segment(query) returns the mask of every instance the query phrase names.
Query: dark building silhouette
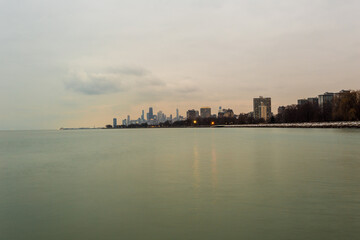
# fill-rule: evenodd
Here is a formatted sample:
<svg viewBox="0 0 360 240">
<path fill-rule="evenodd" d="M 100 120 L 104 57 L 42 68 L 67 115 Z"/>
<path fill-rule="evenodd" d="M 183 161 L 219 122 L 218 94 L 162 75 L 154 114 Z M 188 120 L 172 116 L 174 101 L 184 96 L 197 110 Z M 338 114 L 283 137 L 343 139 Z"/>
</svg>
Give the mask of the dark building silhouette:
<svg viewBox="0 0 360 240">
<path fill-rule="evenodd" d="M 200 117 L 203 118 L 210 118 L 211 116 L 211 108 L 209 107 L 202 107 L 204 108 L 200 108 Z"/>
<path fill-rule="evenodd" d="M 193 109 L 192 110 L 188 110 L 187 113 L 187 119 L 193 120 L 197 118 L 198 113 L 199 112 Z"/>
</svg>

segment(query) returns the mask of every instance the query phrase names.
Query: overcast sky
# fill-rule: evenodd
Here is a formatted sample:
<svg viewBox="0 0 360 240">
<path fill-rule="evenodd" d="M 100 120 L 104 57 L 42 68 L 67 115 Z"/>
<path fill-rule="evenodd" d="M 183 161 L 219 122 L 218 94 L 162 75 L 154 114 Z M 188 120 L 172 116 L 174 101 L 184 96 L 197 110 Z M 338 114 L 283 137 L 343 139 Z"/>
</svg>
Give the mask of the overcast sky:
<svg viewBox="0 0 360 240">
<path fill-rule="evenodd" d="M 0 0 L 0 129 L 56 129 L 61 127 L 102 126 L 112 122 L 113 116 L 123 120 L 129 113 L 132 119 L 139 117 L 143 108 L 147 112 L 149 106 L 153 106 L 156 113 L 160 109 L 168 115 L 178 107 L 183 116 L 188 108 L 212 107 L 214 113 L 219 106 L 234 109 L 235 113 L 252 111 L 252 97 L 267 96 L 272 98 L 272 111 L 276 114 L 278 106 L 296 103 L 298 98 L 315 96 L 326 91 L 338 91 L 342 89 L 360 89 L 360 1 L 356 0 L 132 0 L 52 0 Z"/>
</svg>

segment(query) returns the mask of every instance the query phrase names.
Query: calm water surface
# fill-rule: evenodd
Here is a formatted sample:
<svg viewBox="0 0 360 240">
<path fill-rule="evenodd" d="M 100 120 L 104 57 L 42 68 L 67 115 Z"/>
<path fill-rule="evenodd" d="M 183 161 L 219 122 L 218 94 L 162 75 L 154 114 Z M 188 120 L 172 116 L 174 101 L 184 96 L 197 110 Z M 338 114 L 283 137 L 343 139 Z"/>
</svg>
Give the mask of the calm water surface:
<svg viewBox="0 0 360 240">
<path fill-rule="evenodd" d="M 121 130 L 57 131 L 0 131 L 0 239 L 8 240 L 71 239 L 81 240 L 102 239 L 251 239 L 359 239 L 360 233 L 360 130 L 323 129 L 155 129 Z"/>
</svg>

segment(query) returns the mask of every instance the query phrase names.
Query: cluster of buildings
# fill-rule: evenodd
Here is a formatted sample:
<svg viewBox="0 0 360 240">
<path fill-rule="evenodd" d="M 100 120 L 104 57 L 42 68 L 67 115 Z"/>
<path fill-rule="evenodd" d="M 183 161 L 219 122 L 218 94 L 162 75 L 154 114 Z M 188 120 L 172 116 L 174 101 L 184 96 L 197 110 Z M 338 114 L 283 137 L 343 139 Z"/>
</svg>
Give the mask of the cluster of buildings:
<svg viewBox="0 0 360 240">
<path fill-rule="evenodd" d="M 127 118 L 122 120 L 121 124 L 118 124 L 117 119 L 118 118 L 113 118 L 113 126 L 114 128 L 120 126 L 118 125 L 127 126 L 134 124 L 142 124 L 146 123 L 149 125 L 157 125 L 161 123 L 163 123 L 167 121 L 172 122 L 178 121 L 185 120 L 184 117 L 179 115 L 179 111 L 180 110 L 176 109 L 176 115 L 174 118 L 172 114 L 168 116 L 161 111 L 161 110 L 156 113 L 158 114 L 154 114 L 154 112 L 153 107 L 149 107 L 149 110 L 145 118 L 145 112 L 143 109 L 141 116 L 135 120 L 130 118 L 130 115 L 127 116 Z"/>
<path fill-rule="evenodd" d="M 326 92 L 323 94 L 318 95 L 318 97 L 312 97 L 300 99 L 298 99 L 297 104 L 299 106 L 309 103 L 316 105 L 322 108 L 326 105 L 326 104 L 331 105 L 333 101 L 336 97 L 339 97 L 344 94 L 352 92 L 349 90 L 341 90 L 340 92 L 334 93 L 330 92 Z M 278 114 L 282 114 L 285 111 L 286 107 L 284 106 L 280 106 L 278 109 Z"/>
<path fill-rule="evenodd" d="M 149 125 L 157 125 L 161 123 L 168 122 L 172 123 L 173 122 L 180 121 L 188 119 L 190 120 L 194 120 L 198 118 L 231 118 L 236 117 L 233 110 L 229 108 L 224 110 L 220 105 L 217 114 L 212 114 L 211 107 L 203 107 L 199 110 L 191 109 L 186 112 L 186 118 L 180 115 L 179 114 L 179 109 L 176 109 L 176 115 L 174 118 L 172 114 L 168 116 L 161 111 L 158 111 L 157 114 L 154 114 L 153 107 L 150 107 L 145 119 L 145 112 L 143 109 L 141 115 L 137 120 L 132 120 L 128 114 L 127 118 L 122 120 L 121 124 L 118 124 L 117 118 L 113 118 L 113 128 L 119 127 L 119 125 L 128 126 L 134 124 L 142 124 L 146 123 Z M 254 112 L 248 113 L 253 117 L 257 119 L 263 118 L 264 120 L 268 120 L 272 116 L 271 109 L 271 98 L 258 97 L 260 98 L 254 98 Z"/>
<path fill-rule="evenodd" d="M 188 119 L 193 120 L 200 118 L 230 118 L 237 117 L 232 109 L 224 109 L 221 107 L 219 107 L 217 114 L 212 114 L 211 107 L 203 107 L 199 110 L 191 109 L 186 112 L 186 118 L 179 115 L 179 109 L 176 109 L 176 115 L 174 118 L 172 114 L 168 116 L 161 111 L 158 111 L 156 115 L 154 112 L 153 107 L 149 107 L 149 110 L 145 118 L 145 112 L 143 109 L 141 115 L 137 120 L 132 120 L 129 114 L 126 119 L 123 119 L 121 125 L 126 126 L 133 124 L 142 124 L 146 123 L 149 125 L 157 125 L 168 121 L 171 123 Z M 257 119 L 262 119 L 267 122 L 273 115 L 271 108 L 271 97 L 263 97 L 261 96 L 253 99 L 253 112 L 247 113 L 246 115 L 252 118 Z M 332 103 L 333 99 L 346 93 L 350 93 L 350 90 L 343 90 L 339 92 L 335 93 L 327 92 L 316 97 L 311 97 L 298 100 L 297 104 L 302 105 L 308 103 L 314 104 L 322 107 L 328 103 Z M 280 106 L 278 109 L 278 114 L 282 114 L 286 108 L 285 106 Z M 117 119 L 115 117 L 113 120 L 113 127 L 118 127 Z"/>
</svg>

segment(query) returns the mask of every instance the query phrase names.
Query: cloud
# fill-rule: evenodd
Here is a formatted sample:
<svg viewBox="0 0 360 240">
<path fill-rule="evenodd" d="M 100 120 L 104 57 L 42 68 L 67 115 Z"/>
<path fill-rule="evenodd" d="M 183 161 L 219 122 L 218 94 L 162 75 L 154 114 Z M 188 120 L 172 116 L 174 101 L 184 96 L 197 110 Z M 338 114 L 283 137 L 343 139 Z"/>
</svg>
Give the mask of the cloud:
<svg viewBox="0 0 360 240">
<path fill-rule="evenodd" d="M 147 70 L 143 68 L 137 67 L 120 67 L 116 68 L 112 67 L 110 68 L 108 68 L 108 72 L 116 74 L 125 75 L 136 76 L 140 77 L 148 75 L 150 75 L 150 72 Z"/>
<path fill-rule="evenodd" d="M 122 91 L 127 92 L 157 91 L 166 87 L 166 83 L 160 79 L 155 77 L 147 70 L 143 68 L 127 67 L 111 67 L 104 70 L 93 72 L 94 71 L 74 70 L 70 71 L 67 81 L 64 81 L 65 88 L 81 94 L 90 95 L 100 95 L 109 94 Z"/>
<path fill-rule="evenodd" d="M 65 86 L 65 88 L 73 91 L 87 95 L 99 95 L 112 93 L 117 92 L 121 90 L 116 82 L 112 81 L 105 76 L 98 75 L 94 74 L 89 74 L 85 72 L 81 73 L 74 74 L 74 75 L 70 81 L 66 81 L 64 82 Z"/>
</svg>

